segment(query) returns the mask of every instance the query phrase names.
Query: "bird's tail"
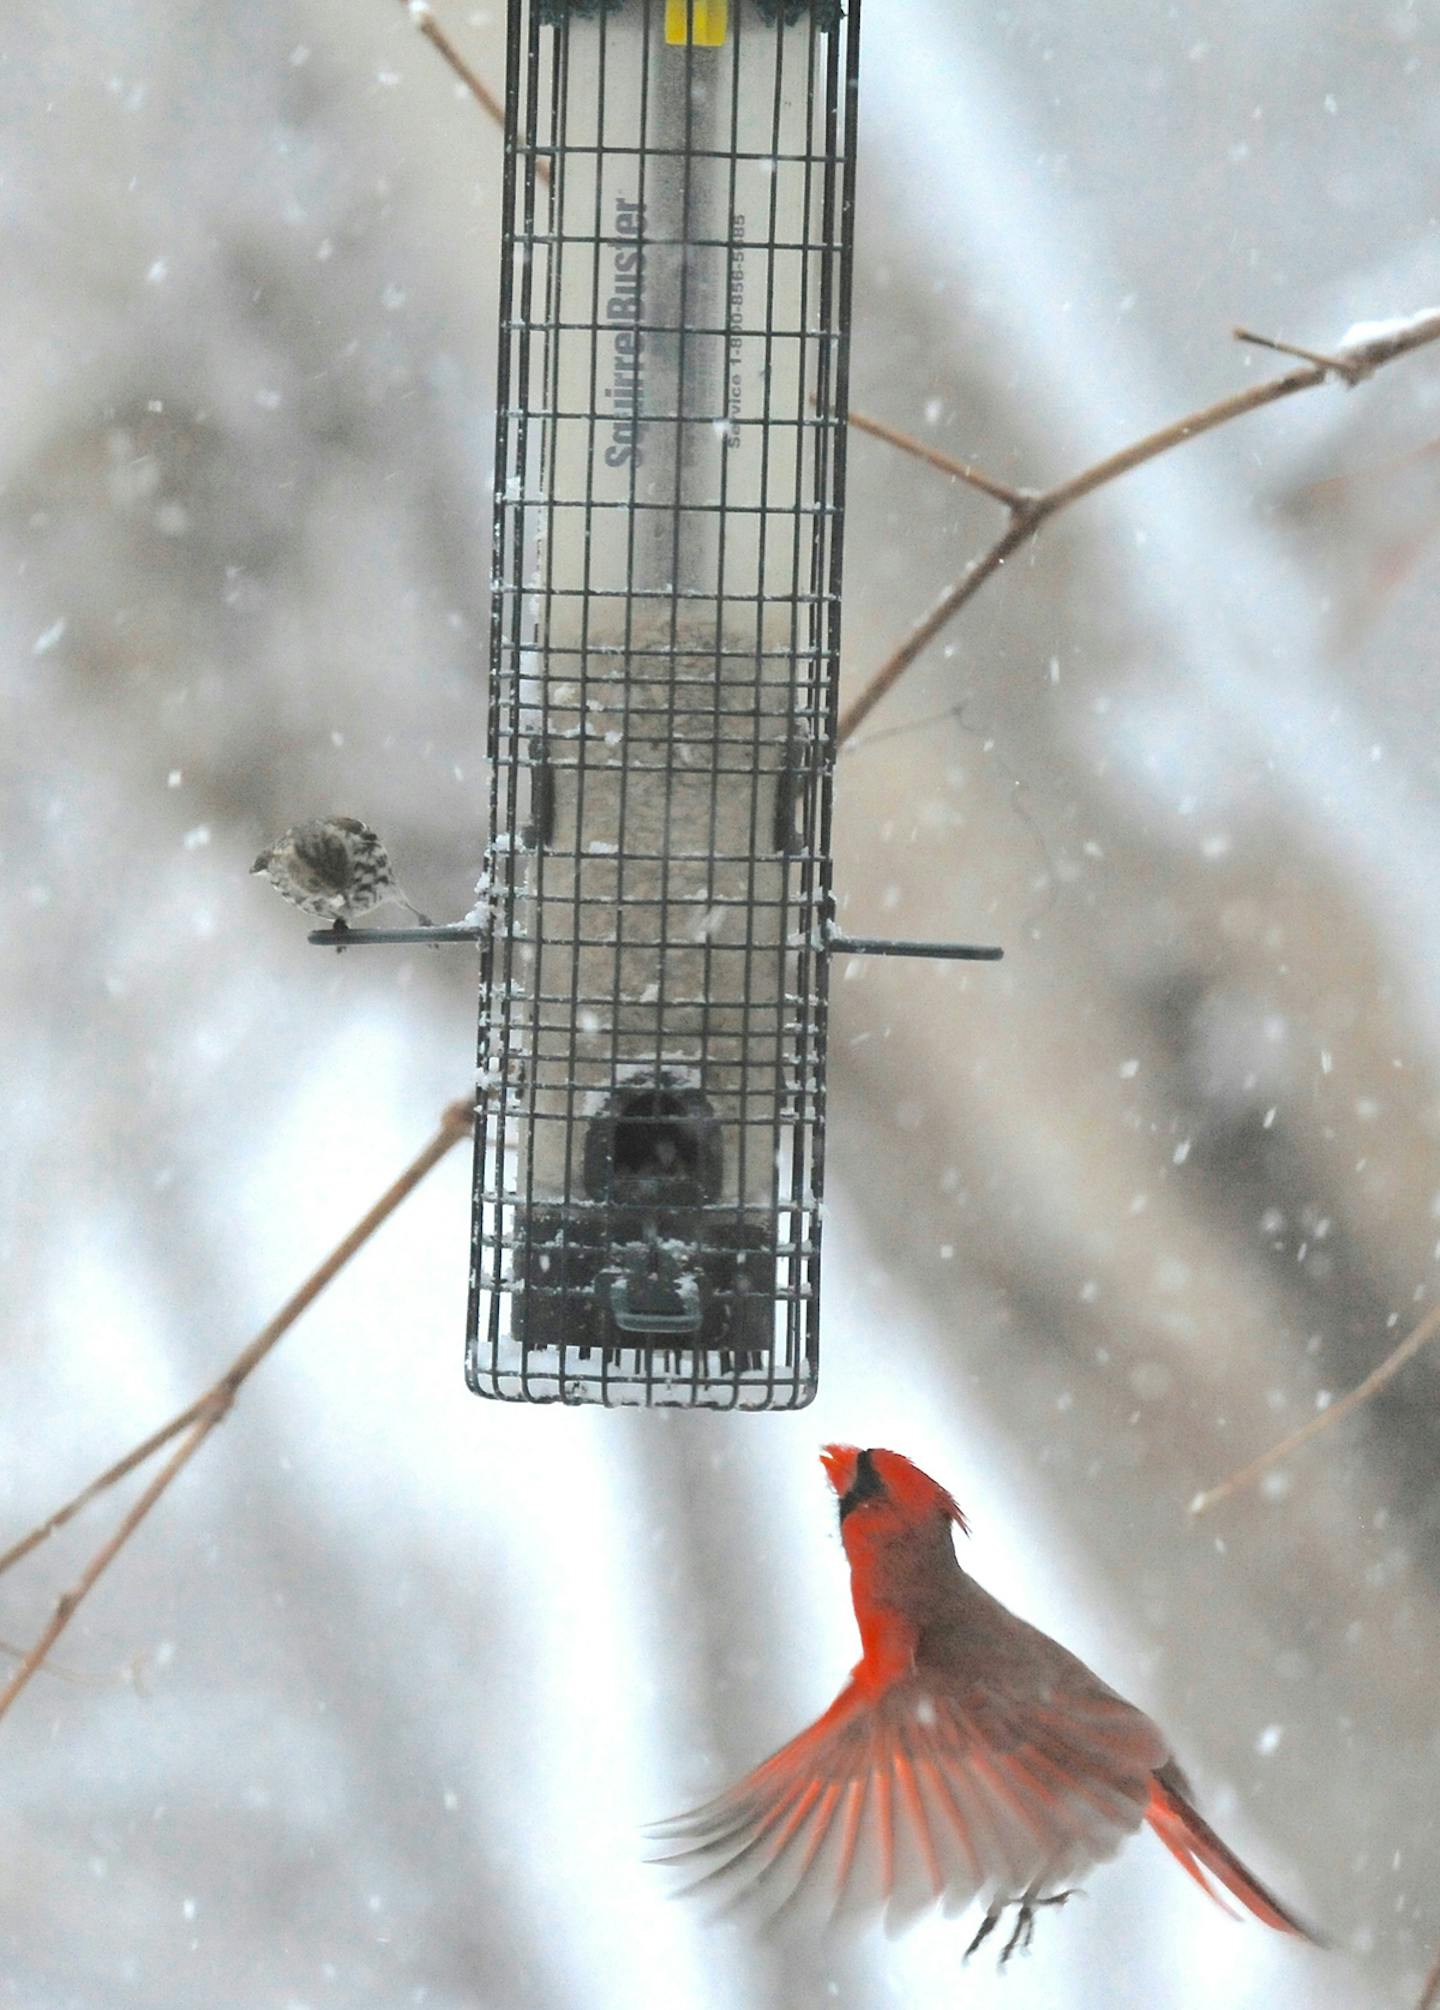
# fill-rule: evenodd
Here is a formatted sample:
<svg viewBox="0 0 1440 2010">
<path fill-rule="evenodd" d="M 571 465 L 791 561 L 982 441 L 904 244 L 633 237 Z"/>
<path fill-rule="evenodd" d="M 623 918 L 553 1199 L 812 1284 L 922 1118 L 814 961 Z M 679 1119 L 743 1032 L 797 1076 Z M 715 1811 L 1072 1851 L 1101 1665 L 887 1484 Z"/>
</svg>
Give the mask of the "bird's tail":
<svg viewBox="0 0 1440 2010">
<path fill-rule="evenodd" d="M 1177 1769 L 1168 1765 L 1152 1775 L 1151 1795 L 1145 1818 L 1182 1867 L 1223 1910 L 1231 1910 L 1208 1881 L 1207 1871 L 1252 1914 L 1273 1929 L 1301 1936 L 1316 1945 L 1325 1945 L 1322 1937 L 1290 1911 L 1249 1870 L 1210 1827 L 1182 1793 Z"/>
</svg>

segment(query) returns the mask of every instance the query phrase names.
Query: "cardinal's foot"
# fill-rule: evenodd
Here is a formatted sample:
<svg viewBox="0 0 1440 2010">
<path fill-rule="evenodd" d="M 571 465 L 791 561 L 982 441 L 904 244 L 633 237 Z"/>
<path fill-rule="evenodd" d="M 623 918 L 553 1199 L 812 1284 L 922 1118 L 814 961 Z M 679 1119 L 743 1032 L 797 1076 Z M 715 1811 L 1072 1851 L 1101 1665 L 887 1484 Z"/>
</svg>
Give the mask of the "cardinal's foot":
<svg viewBox="0 0 1440 2010">
<path fill-rule="evenodd" d="M 1028 1894 L 1019 1902 L 1015 1927 L 1000 1956 L 999 1966 L 1002 1970 L 1015 1952 L 1028 1952 L 1033 1939 L 1036 1910 L 1042 1907 L 1063 1906 L 1071 1896 L 1077 1895 L 1077 1888 L 1069 1888 L 1063 1891 L 1043 1897 Z"/>
<path fill-rule="evenodd" d="M 1028 1951 L 1033 1939 L 1036 1912 L 1042 1907 L 1063 1905 L 1071 1896 L 1077 1895 L 1077 1887 L 1043 1897 L 1028 1894 L 1018 1901 L 1005 1901 L 991 1904 L 964 1956 L 967 1962 L 994 1930 L 1008 1904 L 1014 1903 L 1018 1912 L 1015 1925 L 1000 1955 L 998 1965 L 1002 1971 L 1014 1954 Z"/>
</svg>

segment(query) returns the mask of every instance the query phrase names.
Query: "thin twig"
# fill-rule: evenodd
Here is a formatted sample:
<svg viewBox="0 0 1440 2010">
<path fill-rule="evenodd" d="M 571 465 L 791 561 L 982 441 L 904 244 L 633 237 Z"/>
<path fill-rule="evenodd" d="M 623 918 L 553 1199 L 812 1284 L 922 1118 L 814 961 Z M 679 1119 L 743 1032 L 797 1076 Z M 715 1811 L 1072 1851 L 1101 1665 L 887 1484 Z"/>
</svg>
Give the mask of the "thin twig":
<svg viewBox="0 0 1440 2010">
<path fill-rule="evenodd" d="M 1210 1489 L 1195 1496 L 1190 1503 L 1190 1514 L 1198 1515 L 1251 1484 L 1255 1479 L 1309 1440 L 1327 1430 L 1368 1401 L 1397 1374 L 1419 1352 L 1440 1333 L 1440 1305 L 1435 1306 L 1419 1324 L 1359 1385 L 1265 1452 Z"/>
<path fill-rule="evenodd" d="M 51 1618 L 0 1693 L 0 1720 L 32 1678 L 90 1590 L 227 1410 L 233 1397 L 227 1399 L 198 1422 L 121 1520 L 115 1532 L 92 1557 L 74 1586 L 58 1600 Z"/>
<path fill-rule="evenodd" d="M 1146 436 L 1061 483 L 1040 492 L 1014 490 L 958 462 L 949 469 L 994 496 L 1011 511 L 1011 522 L 987 552 L 972 562 L 869 679 L 841 715 L 836 734 L 841 745 L 850 738 L 918 656 L 993 575 L 1051 517 L 1123 475 L 1182 444 L 1260 408 L 1321 385 L 1336 371 L 1357 382 L 1392 360 L 1440 338 L 1440 310 L 1434 310 L 1387 329 L 1372 340 L 1344 344 L 1343 357 L 1322 358 L 1223 398 Z M 872 419 L 851 413 L 851 425 L 872 432 L 933 463 L 935 452 Z"/>
<path fill-rule="evenodd" d="M 438 1129 L 423 1149 L 217 1380 L 200 1398 L 105 1472 L 0 1558 L 0 1571 L 17 1561 L 71 1518 L 80 1508 L 181 1432 L 189 1433 L 123 1518 L 114 1534 L 93 1556 L 74 1586 L 59 1601 L 49 1622 L 0 1693 L 0 1718 L 28 1683 L 86 1595 L 168 1487 L 232 1407 L 239 1389 L 294 1323 L 420 1182 L 473 1128 L 473 1105 L 462 1100 L 446 1108 Z"/>
<path fill-rule="evenodd" d="M 1031 494 L 1006 484 L 977 468 L 872 417 L 852 411 L 848 418 L 852 428 L 872 435 L 957 478 L 1013 510 L 1020 511 L 1035 500 Z"/>
<path fill-rule="evenodd" d="M 426 0 L 399 0 L 413 24 L 438 52 L 474 99 L 497 126 L 504 130 L 505 116 L 503 105 L 465 60 L 436 21 Z M 543 182 L 549 182 L 549 167 L 545 161 L 537 159 L 535 165 L 536 177 Z"/>
<path fill-rule="evenodd" d="M 1423 1986 L 1421 1996 L 1416 2006 L 1416 2010 L 1435 2010 L 1435 2006 L 1440 2003 L 1440 1954 L 1438 1954 L 1430 1970 Z"/>
<path fill-rule="evenodd" d="M 147 1460 L 201 1414 L 207 1398 L 201 1397 L 136 1446 L 114 1465 L 91 1482 L 68 1502 L 9 1549 L 0 1554 L 0 1575 L 65 1525 L 93 1499 Z"/>
<path fill-rule="evenodd" d="M 1348 359 L 1287 342 L 1237 326 L 1232 332 L 1235 339 L 1242 343 L 1263 348 L 1269 351 L 1302 359 L 1338 375 L 1351 384 L 1360 381 L 1357 366 Z"/>
<path fill-rule="evenodd" d="M 469 1104 L 455 1103 L 445 1112 L 439 1130 L 421 1153 L 243 1351 L 217 1383 L 134 1448 L 0 1556 L 1 1575 L 68 1522 L 93 1499 L 135 1469 L 208 1410 L 221 1389 L 237 1390 L 257 1365 L 341 1269 L 459 1138 L 467 1133 L 473 1117 Z"/>
<path fill-rule="evenodd" d="M 503 130 L 505 119 L 503 106 L 483 81 L 464 59 L 438 24 L 425 0 L 399 0 L 412 23 L 440 54 L 452 71 L 491 119 Z"/>
<path fill-rule="evenodd" d="M 959 579 L 911 631 L 841 715 L 837 728 L 837 744 L 844 745 L 918 656 L 986 582 L 1033 533 L 1034 524 L 1029 516 L 1015 518 L 1008 529 L 982 557 L 971 562 Z"/>
<path fill-rule="evenodd" d="M 61 1667 L 47 1660 L 44 1671 L 47 1675 L 60 1680 L 82 1686 L 96 1688 L 116 1687 L 124 1678 L 118 1675 L 108 1677 L 71 1668 Z M 17 1663 L 23 1661 L 31 1650 L 0 1639 L 0 1655 Z"/>
</svg>

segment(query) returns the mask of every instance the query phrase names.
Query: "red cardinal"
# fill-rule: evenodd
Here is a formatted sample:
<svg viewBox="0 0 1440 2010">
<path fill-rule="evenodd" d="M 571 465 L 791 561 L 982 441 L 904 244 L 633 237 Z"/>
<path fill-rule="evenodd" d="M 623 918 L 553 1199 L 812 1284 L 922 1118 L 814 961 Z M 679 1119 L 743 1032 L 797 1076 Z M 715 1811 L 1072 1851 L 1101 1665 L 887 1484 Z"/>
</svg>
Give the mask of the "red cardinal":
<svg viewBox="0 0 1440 2010">
<path fill-rule="evenodd" d="M 1252 1875 L 1191 1806 L 1188 1784 L 1158 1727 L 1054 1641 L 1011 1613 L 964 1572 L 955 1554 L 950 1525 L 968 1526 L 951 1495 L 894 1451 L 835 1445 L 821 1453 L 838 1505 L 863 1653 L 844 1689 L 820 1719 L 717 1800 L 661 1830 L 688 1843 L 676 1858 L 702 1870 L 699 1882 L 733 1905 L 751 1901 L 772 1915 L 819 1900 L 829 1914 L 883 1906 L 892 1933 L 938 1900 L 952 1913 L 983 1896 L 987 1909 L 967 1955 L 993 1930 L 1007 1904 L 1019 1911 L 1001 1961 L 1031 1940 L 1036 1907 L 1064 1902 L 1074 1881 L 1108 1857 L 1146 1820 L 1192 1878 L 1225 1909 L 1206 1872 L 1268 1926 L 1314 1941 L 1318 1938 Z"/>
</svg>

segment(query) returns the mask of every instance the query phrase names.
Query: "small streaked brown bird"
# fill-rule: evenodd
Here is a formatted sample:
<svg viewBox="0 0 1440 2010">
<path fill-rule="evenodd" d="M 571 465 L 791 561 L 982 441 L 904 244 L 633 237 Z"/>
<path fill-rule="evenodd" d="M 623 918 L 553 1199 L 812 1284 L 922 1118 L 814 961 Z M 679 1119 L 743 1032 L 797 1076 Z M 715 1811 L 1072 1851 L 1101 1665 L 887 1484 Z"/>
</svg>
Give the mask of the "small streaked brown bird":
<svg viewBox="0 0 1440 2010">
<path fill-rule="evenodd" d="M 259 854 L 250 871 L 264 875 L 281 896 L 305 913 L 347 925 L 391 901 L 407 908 L 423 926 L 431 926 L 430 919 L 413 906 L 396 882 L 387 850 L 375 832 L 356 818 L 335 816 L 300 823 Z"/>
</svg>

